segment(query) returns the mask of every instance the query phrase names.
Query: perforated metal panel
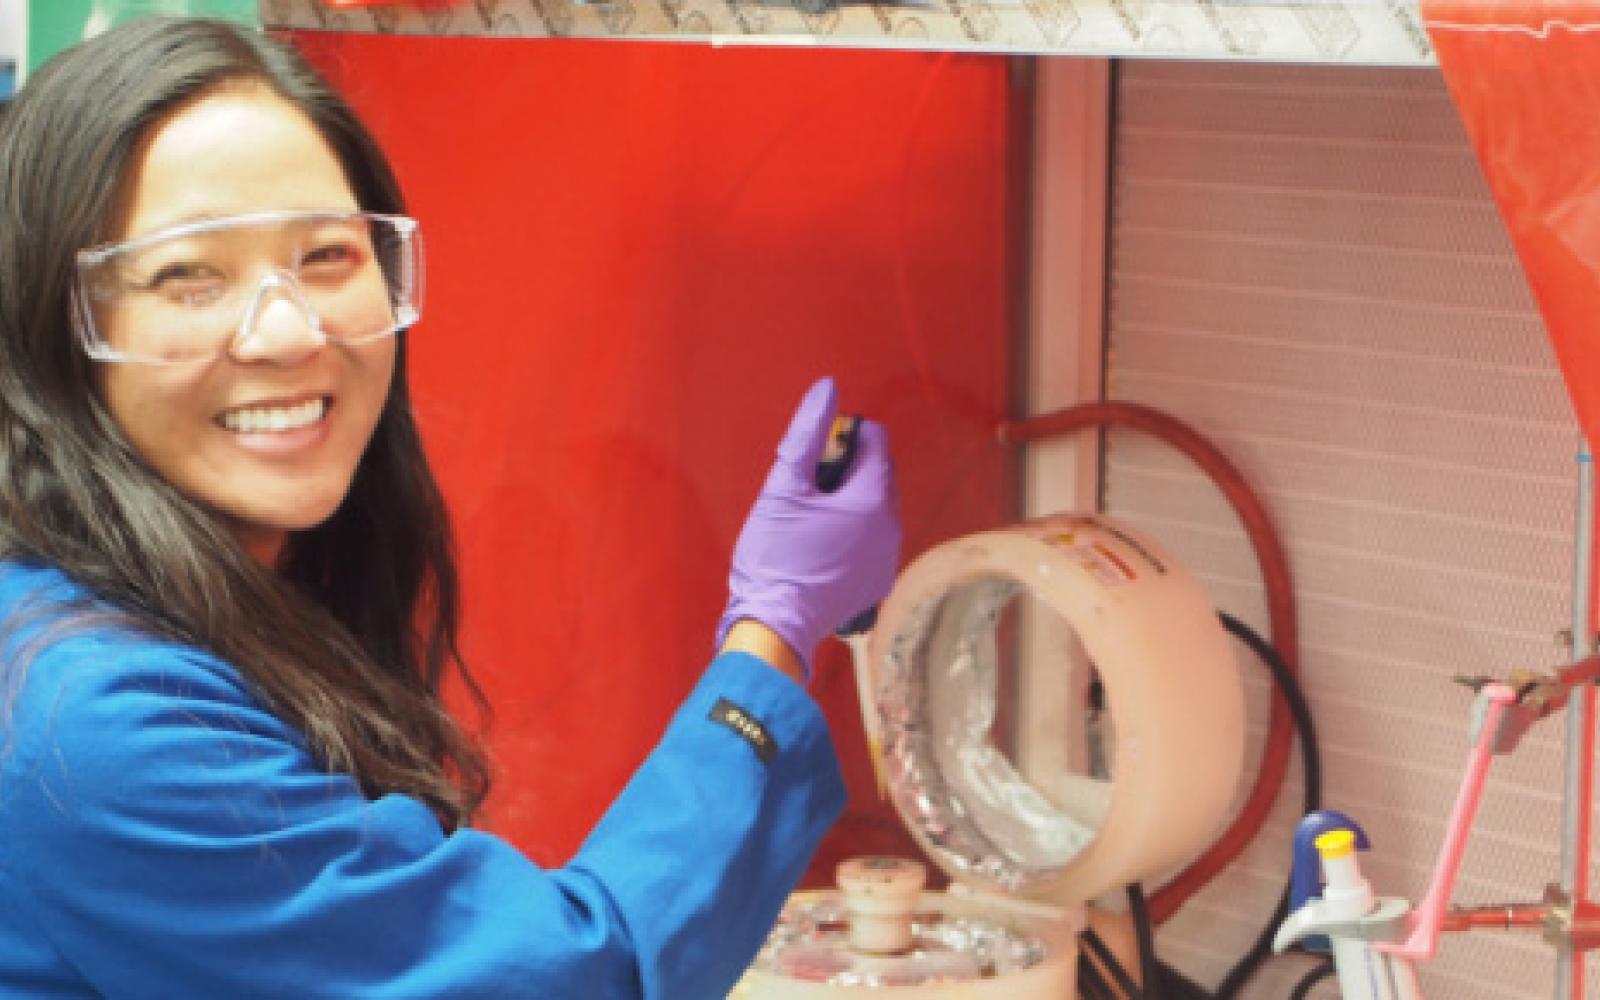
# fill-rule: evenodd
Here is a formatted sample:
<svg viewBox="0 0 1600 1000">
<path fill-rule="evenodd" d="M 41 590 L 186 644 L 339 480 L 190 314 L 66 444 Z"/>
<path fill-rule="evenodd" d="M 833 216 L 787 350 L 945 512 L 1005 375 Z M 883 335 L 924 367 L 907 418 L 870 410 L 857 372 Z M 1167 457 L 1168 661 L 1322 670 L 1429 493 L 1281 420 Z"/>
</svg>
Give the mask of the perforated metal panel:
<svg viewBox="0 0 1600 1000">
<path fill-rule="evenodd" d="M 1108 355 L 1109 396 L 1151 403 L 1197 426 L 1237 461 L 1273 511 L 1295 570 L 1305 680 L 1321 736 L 1326 804 L 1355 814 L 1375 841 L 1363 867 L 1381 893 L 1421 897 L 1465 761 L 1470 696 L 1451 676 L 1555 665 L 1563 657 L 1552 637 L 1569 622 L 1577 428 L 1537 314 L 1441 80 L 1435 71 L 1135 62 L 1120 66 L 1114 129 Z M 1147 438 L 1118 432 L 1108 440 L 1104 508 L 1150 531 L 1198 573 L 1220 607 L 1265 630 L 1261 589 L 1250 550 L 1225 501 L 1187 461 Z M 1534 731 L 1514 756 L 1496 758 L 1455 897 L 1461 903 L 1535 900 L 1558 875 L 1562 723 Z M 1301 789 L 1297 767 L 1266 835 L 1227 873 L 1172 919 L 1159 936 L 1163 958 L 1211 986 L 1254 938 L 1283 888 Z M 1553 952 L 1531 933 L 1486 932 L 1448 938 L 1421 978 L 1430 997 L 1452 1000 L 1551 997 Z M 1244 996 L 1280 1000 L 1311 965 L 1305 958 L 1275 959 Z M 1264 675 L 1240 648 L 1251 686 L 1256 746 L 1266 719 Z M 1336 996 L 1327 982 L 1312 997 Z"/>
</svg>

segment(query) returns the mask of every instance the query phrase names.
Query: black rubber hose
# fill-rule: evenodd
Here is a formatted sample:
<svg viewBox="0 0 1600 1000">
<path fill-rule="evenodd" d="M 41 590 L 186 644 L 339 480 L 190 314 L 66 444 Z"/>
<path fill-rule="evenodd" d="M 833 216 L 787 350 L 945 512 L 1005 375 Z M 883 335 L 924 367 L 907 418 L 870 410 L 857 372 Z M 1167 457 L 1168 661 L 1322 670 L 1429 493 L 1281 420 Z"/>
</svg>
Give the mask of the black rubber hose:
<svg viewBox="0 0 1600 1000">
<path fill-rule="evenodd" d="M 1158 966 L 1159 972 L 1158 980 L 1165 1000 L 1213 1000 L 1213 994 L 1168 965 L 1163 963 Z"/>
<path fill-rule="evenodd" d="M 1086 951 L 1079 951 L 1076 993 L 1081 1000 L 1117 1000 L 1109 985 L 1094 962 Z M 1086 931 L 1085 936 L 1093 932 Z"/>
<path fill-rule="evenodd" d="M 1155 954 L 1153 925 L 1142 889 L 1136 884 L 1127 887 L 1130 914 L 1134 926 L 1144 989 L 1140 990 L 1094 929 L 1086 929 L 1081 938 L 1098 961 L 1081 952 L 1079 959 L 1078 991 L 1083 1000 L 1117 1000 L 1117 992 L 1101 971 L 1102 965 L 1128 1000 L 1161 1000 L 1164 971 Z M 1276 650 L 1243 622 L 1223 612 L 1218 615 L 1226 630 L 1248 646 L 1267 667 L 1287 703 L 1300 739 L 1303 763 L 1305 812 L 1320 808 L 1321 765 L 1314 723 L 1303 690 Z M 1246 955 L 1226 974 L 1215 996 L 1215 1000 L 1233 1000 L 1270 954 L 1272 938 L 1287 913 L 1289 899 L 1286 888 L 1268 924 Z M 1302 980 L 1291 1000 L 1303 1000 L 1313 986 L 1333 970 L 1331 963 L 1323 963 Z"/>
<path fill-rule="evenodd" d="M 1141 990 L 1104 941 L 1093 928 L 1087 928 L 1080 937 L 1081 942 L 1088 945 L 1098 967 L 1108 972 L 1123 995 L 1131 1000 L 1151 1000 L 1153 995 L 1147 989 Z"/>
<path fill-rule="evenodd" d="M 1127 886 L 1126 892 L 1130 913 L 1135 931 L 1143 992 L 1142 1000 L 1162 1000 L 1162 991 L 1154 937 L 1154 927 L 1142 888 L 1137 882 Z"/>
<path fill-rule="evenodd" d="M 1335 970 L 1331 960 L 1321 962 L 1307 973 L 1297 984 L 1291 994 L 1289 1000 L 1305 1000 L 1317 983 L 1333 974 Z"/>
<path fill-rule="evenodd" d="M 1313 718 L 1302 689 L 1295 677 L 1276 650 L 1243 622 L 1226 613 L 1219 613 L 1219 618 L 1226 629 L 1249 647 L 1269 669 L 1277 686 L 1287 701 L 1293 722 L 1300 736 L 1304 776 L 1304 812 L 1308 813 L 1320 808 L 1321 765 Z M 1235 1000 L 1239 992 L 1271 954 L 1271 945 L 1277 929 L 1288 914 L 1289 892 L 1286 887 L 1268 923 L 1251 948 L 1227 974 L 1217 989 L 1216 1000 Z"/>
</svg>

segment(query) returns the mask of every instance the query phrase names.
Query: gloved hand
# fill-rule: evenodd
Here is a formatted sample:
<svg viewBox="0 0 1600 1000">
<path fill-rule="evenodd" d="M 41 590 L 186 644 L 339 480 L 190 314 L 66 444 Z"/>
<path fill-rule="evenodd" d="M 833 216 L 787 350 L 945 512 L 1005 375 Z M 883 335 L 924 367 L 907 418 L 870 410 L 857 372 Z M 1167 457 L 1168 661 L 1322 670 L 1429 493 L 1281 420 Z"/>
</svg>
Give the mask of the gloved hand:
<svg viewBox="0 0 1600 1000">
<path fill-rule="evenodd" d="M 811 659 L 818 644 L 837 628 L 887 595 L 897 567 L 901 534 L 885 428 L 864 420 L 859 427 L 855 459 L 835 492 L 823 493 L 816 486 L 817 468 L 829 438 L 837 406 L 834 381 L 826 377 L 814 384 L 803 398 L 778 449 L 776 460 L 738 538 L 732 558 L 729 601 L 716 629 L 718 647 L 734 623 L 745 618 L 757 620 L 777 633 L 800 659 L 807 681 L 811 675 Z"/>
</svg>

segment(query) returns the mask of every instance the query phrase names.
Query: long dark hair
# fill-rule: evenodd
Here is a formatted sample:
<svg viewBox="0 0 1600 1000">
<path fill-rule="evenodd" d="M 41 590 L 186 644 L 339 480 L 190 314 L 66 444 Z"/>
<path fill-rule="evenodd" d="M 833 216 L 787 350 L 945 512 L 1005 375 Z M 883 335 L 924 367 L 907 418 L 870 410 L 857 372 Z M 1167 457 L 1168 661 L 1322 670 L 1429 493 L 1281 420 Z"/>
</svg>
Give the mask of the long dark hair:
<svg viewBox="0 0 1600 1000">
<path fill-rule="evenodd" d="M 325 524 L 291 536 L 276 574 L 251 562 L 218 516 L 178 492 L 139 460 L 93 391 L 93 373 L 71 330 L 68 305 L 76 250 L 105 241 L 116 199 L 141 139 L 173 109 L 218 87 L 247 80 L 265 86 L 305 113 L 333 149 L 363 210 L 403 213 L 401 190 L 384 155 L 348 106 L 288 45 L 251 30 L 207 20 L 151 18 L 127 23 L 53 59 L 29 82 L 0 122 L 0 556 L 54 565 L 88 589 L 100 610 L 82 609 L 77 620 L 86 622 L 107 608 L 137 628 L 208 649 L 240 668 L 269 708 L 300 729 L 325 767 L 352 774 L 370 797 L 395 791 L 420 797 L 450 829 L 468 821 L 488 789 L 484 755 L 443 710 L 439 688 L 454 671 L 482 710 L 481 694 L 462 664 L 457 646 L 458 584 L 442 498 L 425 459 L 408 400 L 403 334 L 390 393 L 345 501 Z"/>
</svg>

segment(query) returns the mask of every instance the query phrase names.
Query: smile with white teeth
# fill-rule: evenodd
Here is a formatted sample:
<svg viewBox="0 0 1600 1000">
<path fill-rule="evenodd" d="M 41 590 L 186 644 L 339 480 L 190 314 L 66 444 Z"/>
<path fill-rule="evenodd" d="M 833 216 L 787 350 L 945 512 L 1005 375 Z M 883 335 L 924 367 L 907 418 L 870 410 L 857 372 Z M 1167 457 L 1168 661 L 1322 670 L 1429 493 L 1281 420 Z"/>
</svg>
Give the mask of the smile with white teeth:
<svg viewBox="0 0 1600 1000">
<path fill-rule="evenodd" d="M 320 397 L 290 406 L 265 406 L 241 408 L 224 412 L 220 417 L 223 428 L 236 433 L 268 433 L 294 430 L 315 424 L 325 415 L 327 399 Z"/>
</svg>

